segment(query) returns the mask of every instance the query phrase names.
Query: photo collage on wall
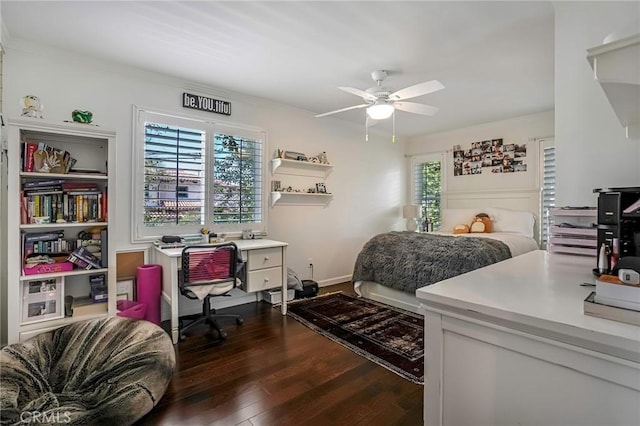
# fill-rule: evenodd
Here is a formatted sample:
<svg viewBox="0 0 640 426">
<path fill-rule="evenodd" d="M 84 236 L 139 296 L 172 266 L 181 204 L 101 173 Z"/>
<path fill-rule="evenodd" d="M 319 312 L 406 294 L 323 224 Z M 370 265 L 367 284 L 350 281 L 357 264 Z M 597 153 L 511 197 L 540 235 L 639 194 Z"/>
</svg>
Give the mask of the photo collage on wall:
<svg viewBox="0 0 640 426">
<path fill-rule="evenodd" d="M 453 146 L 454 176 L 482 174 L 483 169 L 487 169 L 494 173 L 503 173 L 526 172 L 528 166 L 525 164 L 526 154 L 526 144 L 503 144 L 503 139 L 495 139 L 491 140 L 472 142 L 470 149 L 463 150 L 460 145 Z"/>
</svg>

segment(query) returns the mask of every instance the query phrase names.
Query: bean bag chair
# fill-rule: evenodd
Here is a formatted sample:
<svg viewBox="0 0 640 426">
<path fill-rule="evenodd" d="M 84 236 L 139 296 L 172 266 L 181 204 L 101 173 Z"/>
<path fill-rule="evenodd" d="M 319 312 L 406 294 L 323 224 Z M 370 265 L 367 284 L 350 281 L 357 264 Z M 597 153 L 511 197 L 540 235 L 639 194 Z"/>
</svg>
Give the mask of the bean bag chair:
<svg viewBox="0 0 640 426">
<path fill-rule="evenodd" d="M 161 328 L 150 322 L 115 316 L 78 322 L 52 331 L 40 334 L 27 341 L 6 346 L 0 352 L 0 424 L 7 425 L 31 423 L 44 424 L 92 425 L 130 425 L 142 417 L 153 408 L 164 394 L 173 374 L 175 366 L 175 353 L 170 337 Z"/>
</svg>

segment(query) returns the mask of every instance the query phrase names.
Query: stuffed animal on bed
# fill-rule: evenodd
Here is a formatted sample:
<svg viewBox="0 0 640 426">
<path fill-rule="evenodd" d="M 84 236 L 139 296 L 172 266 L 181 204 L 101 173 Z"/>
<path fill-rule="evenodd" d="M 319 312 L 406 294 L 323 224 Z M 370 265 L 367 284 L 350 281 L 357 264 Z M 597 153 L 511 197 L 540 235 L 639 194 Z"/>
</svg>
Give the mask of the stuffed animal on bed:
<svg viewBox="0 0 640 426">
<path fill-rule="evenodd" d="M 492 221 L 488 214 L 484 213 L 478 213 L 473 219 L 471 224 L 469 228 L 471 233 L 491 233 L 493 229 Z"/>
<path fill-rule="evenodd" d="M 459 224 L 455 226 L 454 225 L 453 233 L 456 234 L 469 233 L 470 229 L 468 225 L 464 224 Z"/>
</svg>

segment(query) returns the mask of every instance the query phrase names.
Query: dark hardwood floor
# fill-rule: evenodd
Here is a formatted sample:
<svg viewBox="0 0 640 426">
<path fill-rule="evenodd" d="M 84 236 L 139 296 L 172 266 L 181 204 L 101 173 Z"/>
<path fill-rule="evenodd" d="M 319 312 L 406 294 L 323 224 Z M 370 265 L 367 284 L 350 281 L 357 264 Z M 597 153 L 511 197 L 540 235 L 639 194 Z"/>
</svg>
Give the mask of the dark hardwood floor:
<svg viewBox="0 0 640 426">
<path fill-rule="evenodd" d="M 236 425 L 247 426 L 270 425 L 422 425 L 423 386 L 414 384 L 312 331 L 290 317 L 283 317 L 279 310 L 264 302 L 240 305 L 226 310 L 242 314 L 245 322 L 237 327 L 232 319 L 221 324 L 228 335 L 226 342 L 218 343 L 207 336 L 207 326 L 189 333 L 186 340 L 175 346 L 177 366 L 172 382 L 164 396 L 154 409 L 138 422 L 139 425 Z M 351 283 L 345 283 L 322 288 L 321 293 L 340 290 L 353 293 Z"/>
</svg>

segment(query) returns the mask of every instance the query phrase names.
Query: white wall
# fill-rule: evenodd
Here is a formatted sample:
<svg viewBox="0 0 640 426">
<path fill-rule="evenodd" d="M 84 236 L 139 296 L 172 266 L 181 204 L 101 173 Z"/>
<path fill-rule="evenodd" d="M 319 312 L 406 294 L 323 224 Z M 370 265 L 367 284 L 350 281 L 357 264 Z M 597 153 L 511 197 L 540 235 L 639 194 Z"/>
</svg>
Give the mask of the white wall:
<svg viewBox="0 0 640 426">
<path fill-rule="evenodd" d="M 538 174 L 539 166 L 538 145 L 535 139 L 553 136 L 554 128 L 554 120 L 553 111 L 539 113 L 483 124 L 445 132 L 412 138 L 406 146 L 408 156 L 424 153 L 445 152 L 446 168 L 446 187 L 442 189 L 448 193 L 465 191 L 536 189 L 538 185 Z M 524 160 L 527 165 L 527 172 L 505 173 L 491 173 L 491 168 L 483 168 L 482 174 L 476 175 L 453 176 L 453 145 L 461 145 L 461 149 L 470 149 L 472 142 L 503 138 L 503 144 L 527 144 L 527 156 Z"/>
<path fill-rule="evenodd" d="M 26 94 L 35 94 L 43 103 L 45 120 L 56 122 L 70 119 L 72 109 L 86 109 L 93 112 L 94 123 L 117 131 L 116 221 L 114 245 L 117 250 L 131 248 L 131 165 L 132 105 L 201 116 L 214 121 L 245 124 L 266 129 L 268 133 L 269 156 L 277 148 L 302 152 L 313 155 L 325 150 L 334 169 L 327 179 L 327 189 L 335 195 L 332 201 L 326 208 L 316 206 L 277 206 L 268 210 L 269 238 L 288 242 L 288 264 L 304 279 L 309 278 L 308 258 L 313 258 L 315 279 L 322 284 L 339 282 L 350 278 L 356 256 L 364 243 L 375 233 L 401 228 L 400 206 L 404 203 L 404 149 L 402 140 L 392 145 L 390 135 L 373 133 L 364 143 L 363 128 L 334 118 L 315 119 L 312 113 L 263 100 L 183 81 L 177 79 L 99 61 L 69 53 L 31 44 L 23 40 L 9 40 L 6 47 L 5 66 L 5 112 L 8 117 L 17 117 L 20 113 L 19 99 Z M 186 91 L 232 101 L 232 117 L 181 109 L 181 94 Z M 268 191 L 271 175 L 266 183 Z"/>
<path fill-rule="evenodd" d="M 588 63 L 586 49 L 600 45 L 608 34 L 633 27 L 640 33 L 640 2 L 555 2 L 555 132 L 557 176 L 556 205 L 597 205 L 596 196 L 593 192 L 593 188 L 631 186 L 640 186 L 640 140 L 625 139 L 625 131 L 615 115 L 602 89 L 594 78 L 593 71 Z"/>
</svg>

